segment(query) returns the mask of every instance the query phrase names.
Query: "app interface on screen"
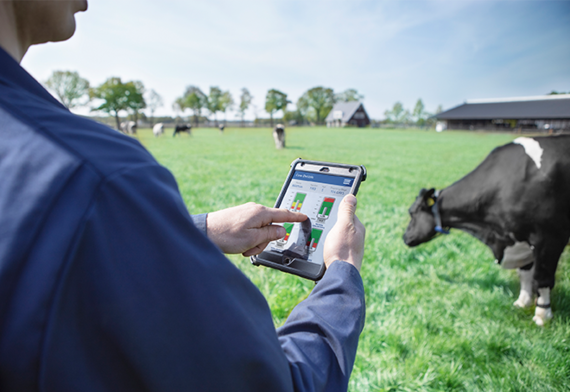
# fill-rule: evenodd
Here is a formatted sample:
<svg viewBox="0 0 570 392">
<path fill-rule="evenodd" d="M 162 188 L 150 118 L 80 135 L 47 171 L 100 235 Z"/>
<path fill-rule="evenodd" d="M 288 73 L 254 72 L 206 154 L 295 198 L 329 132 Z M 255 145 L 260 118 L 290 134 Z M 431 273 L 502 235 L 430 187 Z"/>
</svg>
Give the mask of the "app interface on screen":
<svg viewBox="0 0 570 392">
<path fill-rule="evenodd" d="M 319 264 L 323 264 L 323 253 L 324 239 L 337 220 L 338 205 L 345 195 L 349 193 L 355 178 L 335 176 L 309 172 L 295 171 L 285 195 L 279 207 L 288 209 L 294 212 L 301 212 L 309 217 L 312 227 L 310 237 L 304 245 L 308 252 L 308 261 Z M 292 246 L 296 241 L 300 241 L 301 228 L 299 223 L 283 223 L 287 234 L 281 239 L 271 242 L 266 249 L 280 253 Z"/>
</svg>

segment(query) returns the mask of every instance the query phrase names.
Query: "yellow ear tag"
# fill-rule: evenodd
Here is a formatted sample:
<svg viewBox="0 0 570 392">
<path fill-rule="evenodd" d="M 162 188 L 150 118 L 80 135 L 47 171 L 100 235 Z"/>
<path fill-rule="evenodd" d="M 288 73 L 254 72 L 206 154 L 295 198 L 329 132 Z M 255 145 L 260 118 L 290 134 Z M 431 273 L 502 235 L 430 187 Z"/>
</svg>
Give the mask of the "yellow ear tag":
<svg viewBox="0 0 570 392">
<path fill-rule="evenodd" d="M 430 207 L 434 205 L 435 203 L 434 199 L 433 198 L 429 198 L 428 200 L 427 198 L 427 203 L 428 207 Z"/>
</svg>

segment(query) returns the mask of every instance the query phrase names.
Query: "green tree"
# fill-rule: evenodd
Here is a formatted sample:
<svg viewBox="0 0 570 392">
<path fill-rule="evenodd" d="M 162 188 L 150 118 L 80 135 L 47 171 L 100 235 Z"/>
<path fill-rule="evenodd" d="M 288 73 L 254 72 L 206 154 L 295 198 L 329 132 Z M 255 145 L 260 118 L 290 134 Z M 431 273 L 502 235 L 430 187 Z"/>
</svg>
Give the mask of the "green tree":
<svg viewBox="0 0 570 392">
<path fill-rule="evenodd" d="M 81 78 L 77 72 L 67 71 L 54 71 L 48 80 L 45 81 L 45 85 L 56 94 L 57 97 L 63 105 L 69 109 L 86 104 L 80 102 L 81 98 L 89 94 L 89 82 L 85 79 Z"/>
<path fill-rule="evenodd" d="M 220 111 L 224 113 L 224 124 L 226 121 L 226 114 L 227 110 L 229 110 L 233 107 L 234 103 L 233 97 L 229 91 L 224 91 L 226 92 L 223 92 L 221 97 L 220 100 Z"/>
<path fill-rule="evenodd" d="M 188 108 L 187 103 L 184 97 L 180 97 L 176 98 L 172 106 L 172 107 L 175 112 L 179 112 L 183 114 Z"/>
<path fill-rule="evenodd" d="M 298 109 L 294 111 L 290 111 L 286 110 L 283 116 L 283 120 L 285 123 L 289 123 L 293 125 L 302 125 L 305 121 L 305 117 L 301 111 L 301 110 Z"/>
<path fill-rule="evenodd" d="M 218 125 L 216 112 L 221 111 L 222 99 L 223 93 L 219 87 L 214 86 L 210 87 L 210 91 L 207 102 L 207 108 L 214 117 L 215 123 L 217 127 Z"/>
<path fill-rule="evenodd" d="M 132 81 L 126 83 L 126 94 L 128 98 L 127 101 L 127 106 L 130 111 L 132 111 L 134 122 L 138 124 L 138 115 L 140 110 L 146 108 L 146 102 L 144 98 L 145 89 L 143 83 L 140 81 Z"/>
<path fill-rule="evenodd" d="M 114 116 L 116 120 L 117 129 L 120 129 L 120 124 L 119 113 L 122 111 L 127 111 L 130 107 L 130 96 L 133 85 L 129 86 L 128 83 L 123 83 L 119 77 L 111 77 L 99 86 L 89 90 L 89 96 L 93 99 L 99 99 L 103 101 L 101 105 L 90 110 L 95 111 L 101 111 Z"/>
<path fill-rule="evenodd" d="M 270 89 L 267 93 L 265 103 L 265 110 L 269 113 L 270 117 L 270 123 L 273 128 L 273 117 L 274 113 L 280 110 L 285 111 L 289 103 L 291 103 L 287 98 L 287 94 L 275 89 Z"/>
<path fill-rule="evenodd" d="M 335 102 L 335 96 L 333 90 L 330 88 L 318 87 L 314 87 L 303 94 L 297 103 L 297 107 L 302 111 L 307 112 L 310 107 L 314 110 L 315 122 L 320 125 L 332 108 Z"/>
<path fill-rule="evenodd" d="M 406 123 L 409 121 L 410 115 L 409 111 L 404 109 L 402 102 L 396 102 L 391 110 L 386 110 L 384 113 L 388 122 L 393 123 Z"/>
<path fill-rule="evenodd" d="M 242 128 L 244 126 L 244 122 L 245 112 L 249 107 L 251 103 L 253 98 L 247 88 L 242 88 L 242 92 L 240 98 L 239 111 L 242 124 Z"/>
<path fill-rule="evenodd" d="M 335 95 L 335 98 L 336 102 L 345 102 L 360 101 L 364 99 L 364 96 L 358 93 L 356 89 L 348 89 L 344 91 Z"/>
<path fill-rule="evenodd" d="M 416 102 L 416 103 L 414 108 L 412 112 L 412 118 L 416 123 L 418 126 L 422 126 L 426 124 L 425 123 L 428 113 L 425 111 L 425 107 L 421 98 Z"/>
<path fill-rule="evenodd" d="M 182 98 L 185 101 L 183 105 L 185 109 L 181 111 L 183 111 L 187 108 L 192 110 L 194 115 L 194 123 L 196 127 L 199 125 L 199 119 L 203 108 L 207 107 L 208 101 L 208 97 L 202 92 L 200 88 L 191 85 L 187 87 L 185 92 Z"/>
<path fill-rule="evenodd" d="M 155 90 L 151 89 L 148 94 L 146 99 L 148 110 L 149 108 L 150 116 L 150 122 L 151 128 L 153 127 L 154 123 L 154 114 L 157 108 L 161 107 L 164 105 L 162 97 L 158 94 Z"/>
</svg>

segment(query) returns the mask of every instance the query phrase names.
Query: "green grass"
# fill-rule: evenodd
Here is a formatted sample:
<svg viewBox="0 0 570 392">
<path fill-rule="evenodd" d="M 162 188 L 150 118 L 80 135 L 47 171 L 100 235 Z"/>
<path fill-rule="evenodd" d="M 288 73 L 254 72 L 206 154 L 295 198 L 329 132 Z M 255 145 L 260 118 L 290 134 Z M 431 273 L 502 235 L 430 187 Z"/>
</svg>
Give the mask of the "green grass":
<svg viewBox="0 0 570 392">
<path fill-rule="evenodd" d="M 288 171 L 290 162 L 298 157 L 309 159 L 358 164 L 364 164 L 368 170 L 368 180 L 360 187 L 358 215 L 367 228 L 365 255 L 362 273 L 366 291 L 367 318 L 350 384 L 350 391 L 570 391 L 570 281 L 568 277 L 568 253 L 564 254 L 560 263 L 552 301 L 555 319 L 544 328 L 537 328 L 532 321 L 533 310 L 517 310 L 511 305 L 517 299 L 519 284 L 515 271 L 504 270 L 494 265 L 491 252 L 482 244 L 468 235 L 457 231 L 414 249 L 406 248 L 401 238 L 409 219 L 407 210 L 421 187 L 443 188 L 469 172 L 495 147 L 513 140 L 514 135 L 461 132 L 433 132 L 402 130 L 295 128 L 287 129 L 287 149 L 275 151 L 270 129 L 230 129 L 221 134 L 214 129 L 196 129 L 191 136 L 171 137 L 171 133 L 155 139 L 149 130 L 139 131 L 138 137 L 157 159 L 175 174 L 185 201 L 191 213 L 207 212 L 251 201 L 272 206 Z M 256 268 L 241 256 L 230 256 L 231 260 L 258 286 L 269 302 L 276 326 L 282 324 L 293 307 L 308 295 L 313 284 L 300 278 L 262 267 Z"/>
</svg>

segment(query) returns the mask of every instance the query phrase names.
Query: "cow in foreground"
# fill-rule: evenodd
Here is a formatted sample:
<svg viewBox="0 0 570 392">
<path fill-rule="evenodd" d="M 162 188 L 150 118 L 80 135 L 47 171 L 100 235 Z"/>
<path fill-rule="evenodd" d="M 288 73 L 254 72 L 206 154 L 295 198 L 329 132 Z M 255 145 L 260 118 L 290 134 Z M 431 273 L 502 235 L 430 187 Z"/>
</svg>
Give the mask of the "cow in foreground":
<svg viewBox="0 0 570 392">
<path fill-rule="evenodd" d="M 285 146 L 285 129 L 284 125 L 280 124 L 277 124 L 273 131 L 273 135 L 275 143 L 276 149 L 283 149 Z"/>
<path fill-rule="evenodd" d="M 514 305 L 522 308 L 532 306 L 534 293 L 538 294 L 534 319 L 535 323 L 540 326 L 553 317 L 550 302 L 550 292 L 554 285 L 556 268 L 560 257 L 570 238 L 570 136 L 529 138 L 521 137 L 506 145 L 497 148 L 473 171 L 450 186 L 440 191 L 422 189 L 409 210 L 411 220 L 403 238 L 406 244 L 412 247 L 431 240 L 439 233 L 448 234 L 447 228 L 455 228 L 467 232 L 483 242 L 491 249 L 497 262 L 507 268 L 518 268 L 521 285 L 520 295 Z"/>
<path fill-rule="evenodd" d="M 162 123 L 158 123 L 153 126 L 153 133 L 155 137 L 157 137 L 164 133 L 164 124 Z"/>
<path fill-rule="evenodd" d="M 189 136 L 190 134 L 191 136 L 191 126 L 187 124 L 179 124 L 181 125 L 176 125 L 174 130 L 173 137 L 174 137 L 179 133 L 183 132 L 187 132 Z"/>
<path fill-rule="evenodd" d="M 136 134 L 137 132 L 137 126 L 136 122 L 132 121 L 125 121 L 120 123 L 120 129 L 123 133 L 128 134 Z"/>
</svg>

